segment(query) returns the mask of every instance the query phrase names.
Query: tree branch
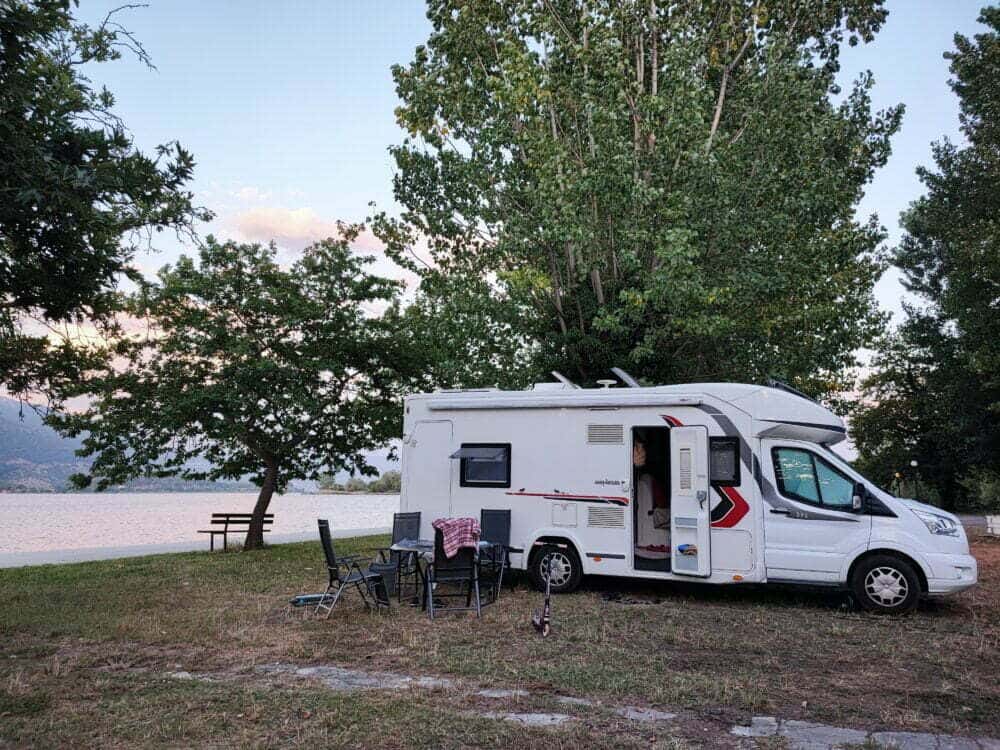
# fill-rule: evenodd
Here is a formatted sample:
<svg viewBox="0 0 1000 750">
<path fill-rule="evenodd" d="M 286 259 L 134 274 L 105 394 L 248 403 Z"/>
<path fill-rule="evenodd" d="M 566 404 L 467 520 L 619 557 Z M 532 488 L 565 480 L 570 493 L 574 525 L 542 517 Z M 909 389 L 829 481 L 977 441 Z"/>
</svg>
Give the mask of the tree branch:
<svg viewBox="0 0 1000 750">
<path fill-rule="evenodd" d="M 705 150 L 706 154 L 710 151 L 717 131 L 718 130 L 724 105 L 729 77 L 749 47 L 754 37 L 752 28 L 747 37 L 734 59 L 728 64 L 724 68 L 710 132 L 706 143 Z"/>
</svg>

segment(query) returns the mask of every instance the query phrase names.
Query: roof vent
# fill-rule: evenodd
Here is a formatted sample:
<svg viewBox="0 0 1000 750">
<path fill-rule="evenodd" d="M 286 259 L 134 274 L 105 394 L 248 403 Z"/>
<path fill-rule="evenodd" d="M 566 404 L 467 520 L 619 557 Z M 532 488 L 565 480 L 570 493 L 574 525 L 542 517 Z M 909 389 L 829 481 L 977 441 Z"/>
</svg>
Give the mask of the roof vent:
<svg viewBox="0 0 1000 750">
<path fill-rule="evenodd" d="M 587 444 L 623 445 L 624 430 L 622 424 L 587 424 Z"/>
<path fill-rule="evenodd" d="M 574 390 L 573 386 L 562 383 L 544 382 L 534 383 L 532 390 L 535 391 L 551 391 Z"/>
<path fill-rule="evenodd" d="M 611 372 L 630 388 L 639 388 L 642 386 L 631 375 L 622 369 L 617 367 L 612 367 Z"/>
<path fill-rule="evenodd" d="M 575 389 L 579 389 L 581 387 L 579 385 L 570 380 L 558 371 L 551 371 L 551 373 L 556 380 L 571 388 Z"/>
</svg>

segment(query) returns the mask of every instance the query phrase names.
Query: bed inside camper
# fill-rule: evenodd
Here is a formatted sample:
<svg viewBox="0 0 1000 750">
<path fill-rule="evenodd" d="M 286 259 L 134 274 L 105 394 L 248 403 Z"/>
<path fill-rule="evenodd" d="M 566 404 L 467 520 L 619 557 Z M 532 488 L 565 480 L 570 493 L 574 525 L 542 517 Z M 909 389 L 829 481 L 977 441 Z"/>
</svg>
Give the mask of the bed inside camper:
<svg viewBox="0 0 1000 750">
<path fill-rule="evenodd" d="M 637 427 L 632 429 L 633 461 L 632 500 L 634 537 L 633 542 L 634 570 L 670 572 L 670 556 L 669 441 L 670 431 L 668 427 L 650 427 Z"/>
</svg>

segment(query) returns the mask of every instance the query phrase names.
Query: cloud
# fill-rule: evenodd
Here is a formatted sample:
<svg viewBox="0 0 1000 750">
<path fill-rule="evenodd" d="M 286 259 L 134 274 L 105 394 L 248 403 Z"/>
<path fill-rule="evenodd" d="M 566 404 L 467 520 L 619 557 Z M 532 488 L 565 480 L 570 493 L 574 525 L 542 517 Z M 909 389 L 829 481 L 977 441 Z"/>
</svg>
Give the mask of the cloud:
<svg viewBox="0 0 1000 750">
<path fill-rule="evenodd" d="M 293 262 L 299 252 L 310 244 L 329 237 L 340 237 L 340 232 L 336 221 L 323 218 L 310 207 L 292 209 L 281 207 L 263 206 L 244 211 L 223 219 L 220 223 L 225 227 L 226 233 L 241 241 L 267 243 L 273 240 L 282 250 L 278 257 L 283 264 Z M 369 229 L 365 229 L 351 242 L 351 247 L 356 253 L 374 256 L 374 262 L 369 268 L 369 272 L 401 280 L 410 288 L 418 281 L 416 275 L 399 267 L 385 255 L 385 246 Z"/>
<path fill-rule="evenodd" d="M 225 222 L 243 241 L 266 243 L 274 240 L 278 245 L 288 249 L 300 249 L 314 242 L 327 237 L 339 235 L 336 222 L 323 219 L 310 208 L 291 209 L 262 206 L 237 214 Z"/>
<path fill-rule="evenodd" d="M 269 200 L 272 194 L 270 191 L 263 191 L 255 186 L 243 186 L 231 192 L 232 197 L 244 202 L 253 203 L 263 202 Z"/>
<path fill-rule="evenodd" d="M 274 240 L 280 247 L 290 250 L 298 250 L 317 241 L 330 237 L 339 237 L 340 233 L 336 221 L 322 218 L 310 207 L 292 209 L 265 206 L 238 213 L 223 221 L 224 225 L 235 232 L 242 241 L 266 243 Z M 384 254 L 384 244 L 369 230 L 365 228 L 351 244 L 355 250 L 378 255 Z"/>
</svg>

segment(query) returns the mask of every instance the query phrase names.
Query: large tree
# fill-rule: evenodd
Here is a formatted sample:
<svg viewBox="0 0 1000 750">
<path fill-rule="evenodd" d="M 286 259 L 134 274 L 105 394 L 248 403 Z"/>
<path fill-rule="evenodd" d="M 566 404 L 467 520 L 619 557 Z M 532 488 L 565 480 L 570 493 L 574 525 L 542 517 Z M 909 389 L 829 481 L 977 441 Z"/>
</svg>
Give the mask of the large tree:
<svg viewBox="0 0 1000 750">
<path fill-rule="evenodd" d="M 378 230 L 396 257 L 426 278 L 461 278 L 472 307 L 522 321 L 535 369 L 555 367 L 589 380 L 618 364 L 657 382 L 711 378 L 753 379 L 774 373 L 821 392 L 883 324 L 870 293 L 884 265 L 877 248 L 884 234 L 875 217 L 858 222 L 853 215 L 864 186 L 889 155 L 889 139 L 900 123 L 901 107 L 872 114 L 869 96 L 873 78 L 866 74 L 836 103 L 839 46 L 870 40 L 887 16 L 880 0 L 673 3 L 656 0 L 430 0 L 428 13 L 434 31 L 409 65 L 393 68 L 401 104 L 396 115 L 409 136 L 393 153 L 397 166 L 395 196 L 404 209 L 396 221 L 383 218 Z M 430 250 L 427 266 L 409 255 L 420 242 Z"/>
<path fill-rule="evenodd" d="M 966 355 L 944 321 L 910 308 L 911 319 L 898 331 L 889 334 L 880 344 L 869 375 L 863 380 L 860 399 L 851 409 L 851 435 L 859 454 L 857 468 L 884 487 L 891 487 L 898 473 L 910 492 L 921 486 L 922 500 L 936 502 L 947 510 L 970 509 L 978 503 L 968 485 L 975 477 L 974 467 L 996 466 L 997 416 L 983 407 L 985 395 L 979 377 L 968 367 Z"/>
<path fill-rule="evenodd" d="M 0 385 L 19 395 L 44 385 L 51 365 L 75 363 L 73 348 L 55 345 L 45 328 L 53 324 L 104 319 L 115 300 L 114 289 L 138 249 L 148 245 L 152 233 L 166 229 L 189 232 L 192 222 L 209 214 L 192 206 L 192 195 L 184 188 L 192 176 L 193 158 L 177 143 L 161 145 L 152 156 L 138 151 L 123 122 L 114 114 L 112 93 L 95 87 L 83 72 L 85 66 L 117 59 L 125 52 L 135 53 L 143 63 L 150 63 L 141 45 L 111 14 L 95 28 L 73 20 L 71 0 L 0 0 Z M 25 326 L 26 317 L 36 321 Z"/>
<path fill-rule="evenodd" d="M 128 316 L 105 349 L 105 364 L 78 382 L 64 383 L 66 397 L 89 396 L 88 409 L 49 418 L 65 435 L 84 435 L 82 455 L 94 457 L 88 474 L 75 477 L 77 485 L 104 489 L 138 476 L 179 476 L 189 479 L 233 479 L 248 476 L 261 487 L 245 546 L 250 549 L 262 545 L 262 520 L 274 493 L 283 491 L 292 479 L 314 479 L 343 470 L 373 475 L 364 455 L 399 435 L 402 415 L 399 388 L 422 368 L 397 331 L 400 320 L 396 303 L 400 283 L 365 273 L 367 258 L 354 255 L 349 248 L 358 227 L 342 227 L 342 237 L 314 244 L 287 270 L 277 264 L 274 247 L 218 242 L 209 236 L 197 259 L 184 258 L 160 271 L 158 281 L 124 300 Z"/>
<path fill-rule="evenodd" d="M 923 468 L 922 475 L 946 508 L 1000 504 L 996 491 L 1000 454 L 1000 186 L 1000 7 L 984 8 L 979 19 L 988 29 L 972 39 L 956 34 L 954 51 L 946 54 L 953 77 L 950 83 L 960 101 L 960 122 L 967 144 L 961 147 L 947 140 L 933 145 L 935 168 L 917 170 L 927 190 L 901 217 L 905 234 L 893 260 L 903 271 L 905 287 L 917 295 L 921 303 L 908 308 L 906 320 L 875 361 L 875 372 L 863 385 L 863 399 L 853 423 L 862 461 L 886 475 L 892 467 L 916 458 Z"/>
</svg>

